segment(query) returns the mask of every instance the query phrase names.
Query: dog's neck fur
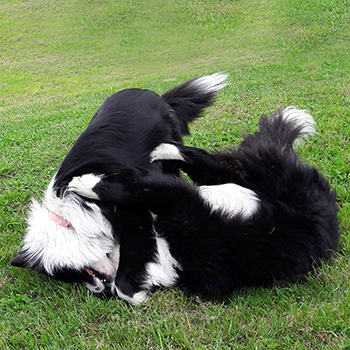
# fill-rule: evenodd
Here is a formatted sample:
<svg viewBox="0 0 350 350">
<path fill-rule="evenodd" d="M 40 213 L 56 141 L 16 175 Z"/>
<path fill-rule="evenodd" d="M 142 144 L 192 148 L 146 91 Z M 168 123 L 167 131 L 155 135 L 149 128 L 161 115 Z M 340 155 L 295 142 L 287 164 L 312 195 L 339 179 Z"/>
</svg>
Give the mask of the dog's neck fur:
<svg viewBox="0 0 350 350">
<path fill-rule="evenodd" d="M 49 214 L 49 218 L 51 219 L 59 225 L 66 228 L 67 229 L 75 231 L 73 230 L 75 230 L 72 224 L 55 214 L 54 212 L 50 211 Z"/>
<path fill-rule="evenodd" d="M 83 208 L 76 195 L 72 193 L 65 193 L 62 197 L 58 197 L 55 193 L 54 188 L 55 178 L 54 176 L 46 191 L 44 199 L 42 203 L 33 200 L 31 206 L 31 212 L 28 219 L 28 226 L 24 242 L 24 248 L 30 254 L 32 254 L 32 265 L 39 263 L 49 275 L 53 275 L 56 268 L 72 268 L 77 270 L 86 267 L 95 265 L 99 261 L 104 260 L 107 254 L 112 252 L 117 244 L 113 236 L 113 231 L 111 225 L 106 219 L 98 206 L 93 203 L 87 203 L 89 210 Z M 65 225 L 60 224 L 50 216 L 50 212 L 53 212 L 64 222 L 70 223 L 74 229 L 69 228 Z"/>
</svg>

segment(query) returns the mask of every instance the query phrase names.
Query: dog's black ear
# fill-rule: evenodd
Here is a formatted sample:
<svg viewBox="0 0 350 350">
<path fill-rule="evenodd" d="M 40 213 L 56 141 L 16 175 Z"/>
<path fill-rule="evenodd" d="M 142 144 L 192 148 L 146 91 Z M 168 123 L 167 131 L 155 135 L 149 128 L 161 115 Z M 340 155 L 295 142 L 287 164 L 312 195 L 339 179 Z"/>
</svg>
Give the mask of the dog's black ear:
<svg viewBox="0 0 350 350">
<path fill-rule="evenodd" d="M 25 268 L 27 267 L 31 267 L 32 264 L 29 262 L 30 258 L 30 255 L 27 250 L 21 249 L 17 254 L 17 256 L 9 263 L 13 266 Z"/>
</svg>

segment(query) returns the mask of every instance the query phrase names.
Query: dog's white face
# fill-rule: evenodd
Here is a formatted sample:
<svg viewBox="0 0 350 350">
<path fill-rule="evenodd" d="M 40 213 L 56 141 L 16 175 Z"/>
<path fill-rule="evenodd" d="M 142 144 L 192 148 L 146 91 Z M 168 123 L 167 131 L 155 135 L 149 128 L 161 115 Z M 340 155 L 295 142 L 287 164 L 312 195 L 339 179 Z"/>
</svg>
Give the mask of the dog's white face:
<svg viewBox="0 0 350 350">
<path fill-rule="evenodd" d="M 54 278 L 69 282 L 83 282 L 87 288 L 97 294 L 107 292 L 115 294 L 114 281 L 119 261 L 119 244 L 114 240 L 112 227 L 109 222 L 104 216 L 99 207 L 93 203 L 86 203 L 84 208 L 79 199 L 75 194 L 68 192 L 61 197 L 57 197 L 52 187 L 56 178 L 53 178 L 41 203 L 36 200 L 32 200 L 30 213 L 28 219 L 28 224 L 23 246 L 11 263 L 14 266 L 30 268 L 45 273 Z"/>
</svg>

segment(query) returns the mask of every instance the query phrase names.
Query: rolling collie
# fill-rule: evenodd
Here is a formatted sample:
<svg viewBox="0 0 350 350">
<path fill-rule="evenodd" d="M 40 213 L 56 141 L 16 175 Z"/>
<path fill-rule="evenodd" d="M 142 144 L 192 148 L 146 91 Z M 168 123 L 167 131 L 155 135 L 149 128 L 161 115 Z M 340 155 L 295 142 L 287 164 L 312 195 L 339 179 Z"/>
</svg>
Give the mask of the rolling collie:
<svg viewBox="0 0 350 350">
<path fill-rule="evenodd" d="M 295 143 L 315 133 L 314 120 L 306 111 L 290 107 L 267 116 L 262 114 L 259 123 L 259 129 L 256 133 L 245 136 L 239 147 L 225 151 L 211 153 L 175 142 L 159 144 L 150 154 L 150 163 L 167 168 L 178 166 L 192 179 L 192 183 L 154 167 L 148 169 L 145 175 L 130 170 L 105 172 L 98 168 L 74 178 L 68 183 L 68 190 L 98 203 L 110 203 L 124 209 L 151 213 L 151 222 L 143 221 L 144 227 L 152 227 L 153 238 L 146 235 L 155 244 L 152 259 L 147 261 L 137 274 L 128 276 L 137 292 L 125 294 L 117 280 L 114 286 L 104 287 L 135 305 L 147 300 L 147 292 L 158 286 L 176 286 L 191 294 L 199 294 L 212 298 L 225 297 L 241 286 L 270 286 L 277 282 L 302 276 L 314 270 L 323 260 L 328 259 L 337 247 L 339 236 L 335 193 L 331 190 L 328 182 L 319 171 L 303 162 L 294 150 Z M 135 240 L 131 242 L 129 254 L 143 255 L 146 244 Z"/>
<path fill-rule="evenodd" d="M 198 77 L 172 89 L 160 96 L 151 90 L 127 89 L 116 93 L 109 97 L 98 110 L 85 130 L 76 141 L 51 180 L 41 201 L 32 200 L 23 246 L 11 263 L 13 266 L 30 268 L 66 282 L 83 282 L 95 295 L 118 295 L 134 304 L 144 301 L 147 297 L 143 285 L 150 264 L 156 269 L 163 270 L 162 262 L 158 261 L 159 241 L 155 239 L 153 225 L 154 216 L 146 206 L 137 205 L 133 207 L 95 200 L 77 194 L 67 185 L 75 178 L 88 173 L 114 175 L 127 173 L 133 178 L 141 178 L 149 173 L 170 174 L 176 175 L 178 169 L 168 162 L 150 162 L 150 153 L 162 143 L 182 144 L 182 136 L 189 133 L 188 124 L 202 114 L 203 110 L 212 103 L 218 91 L 225 86 L 226 74 L 217 73 L 213 75 Z M 174 279 L 164 282 L 168 277 L 159 277 L 163 284 L 172 284 Z M 118 191 L 123 191 L 125 178 L 123 178 Z"/>
</svg>

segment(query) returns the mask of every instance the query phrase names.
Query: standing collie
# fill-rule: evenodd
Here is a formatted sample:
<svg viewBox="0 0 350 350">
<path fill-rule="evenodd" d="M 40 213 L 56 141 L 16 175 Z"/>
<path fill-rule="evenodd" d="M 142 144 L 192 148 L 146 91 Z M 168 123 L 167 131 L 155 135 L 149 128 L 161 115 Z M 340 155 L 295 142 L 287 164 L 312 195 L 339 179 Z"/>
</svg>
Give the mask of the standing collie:
<svg viewBox="0 0 350 350">
<path fill-rule="evenodd" d="M 291 107 L 268 116 L 262 115 L 259 125 L 259 131 L 252 135 L 247 135 L 237 149 L 209 154 L 203 150 L 170 143 L 161 144 L 150 154 L 153 164 L 165 160 L 181 162 L 182 168 L 195 183 L 191 184 L 182 179 L 150 168 L 147 174 L 138 175 L 127 171 L 123 173 L 105 173 L 97 171 L 74 178 L 68 186 L 69 190 L 82 196 L 128 209 L 141 208 L 152 213 L 153 232 L 156 244 L 153 260 L 145 264 L 144 273 L 129 277 L 135 281 L 144 292 L 126 300 L 136 304 L 145 299 L 146 292 L 156 286 L 178 286 L 186 292 L 214 297 L 228 296 L 234 289 L 244 286 L 270 285 L 279 281 L 305 275 L 314 269 L 336 249 L 339 236 L 335 193 L 331 191 L 329 184 L 319 171 L 301 161 L 293 149 L 294 142 L 314 132 L 314 119 L 306 112 Z M 129 249 L 144 253 L 137 243 Z"/>
</svg>

